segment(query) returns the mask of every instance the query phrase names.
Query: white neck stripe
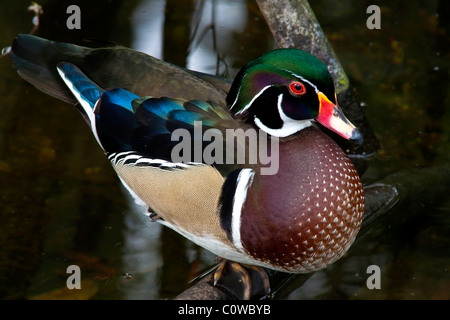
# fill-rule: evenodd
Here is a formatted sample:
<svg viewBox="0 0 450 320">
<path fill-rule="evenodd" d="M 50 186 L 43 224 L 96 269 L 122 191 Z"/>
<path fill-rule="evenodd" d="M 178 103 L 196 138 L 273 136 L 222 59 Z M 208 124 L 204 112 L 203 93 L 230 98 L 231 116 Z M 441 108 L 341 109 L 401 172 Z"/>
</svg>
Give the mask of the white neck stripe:
<svg viewBox="0 0 450 320">
<path fill-rule="evenodd" d="M 255 116 L 254 121 L 257 126 L 262 130 L 273 136 L 280 137 L 286 137 L 295 133 L 303 129 L 312 125 L 312 122 L 309 120 L 295 120 L 287 116 L 283 111 L 281 106 L 283 98 L 283 94 L 279 94 L 277 102 L 277 108 L 281 119 L 283 123 L 282 127 L 278 129 L 274 129 L 270 128 L 263 124 L 261 120 Z"/>
<path fill-rule="evenodd" d="M 232 241 L 236 248 L 241 251 L 245 251 L 244 250 L 241 240 L 240 228 L 241 226 L 241 219 L 242 209 L 246 200 L 248 188 L 251 186 L 255 172 L 251 169 L 247 168 L 241 170 L 237 179 L 237 183 L 235 192 L 233 200 L 232 221 Z"/>
</svg>

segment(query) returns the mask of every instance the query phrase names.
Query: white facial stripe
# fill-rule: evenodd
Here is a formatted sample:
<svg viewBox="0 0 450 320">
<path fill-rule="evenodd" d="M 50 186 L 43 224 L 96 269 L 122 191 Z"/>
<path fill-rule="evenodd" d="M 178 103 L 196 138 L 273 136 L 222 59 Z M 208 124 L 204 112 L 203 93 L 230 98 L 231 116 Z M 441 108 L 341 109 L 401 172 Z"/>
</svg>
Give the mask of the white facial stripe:
<svg viewBox="0 0 450 320">
<path fill-rule="evenodd" d="M 299 75 L 296 74 L 288 70 L 284 70 L 287 72 L 288 72 L 294 76 L 297 77 L 303 81 L 307 83 L 313 87 L 316 93 L 317 94 L 322 93 L 328 100 L 329 98 L 318 89 L 316 85 L 313 84 L 313 83 Z M 336 101 L 337 101 L 337 97 L 336 92 L 334 96 L 335 100 Z"/>
<path fill-rule="evenodd" d="M 268 127 L 261 122 L 261 120 L 256 117 L 254 119 L 255 124 L 262 130 L 273 136 L 282 137 L 286 137 L 295 133 L 303 129 L 312 125 L 311 120 L 295 120 L 287 116 L 283 111 L 281 106 L 283 98 L 283 94 L 279 94 L 277 102 L 277 108 L 281 119 L 283 123 L 282 127 L 278 129 L 273 129 Z"/>
<path fill-rule="evenodd" d="M 240 86 L 238 92 L 234 101 L 230 107 L 230 109 L 231 111 L 234 107 L 238 99 L 240 92 L 241 88 Z"/>
<path fill-rule="evenodd" d="M 310 85 L 314 88 L 316 93 L 320 92 L 317 87 L 313 83 L 299 75 L 296 74 L 289 70 L 283 69 L 282 70 L 298 78 L 304 82 L 308 83 Z"/>
<path fill-rule="evenodd" d="M 242 113 L 249 108 L 258 97 L 267 89 L 273 85 L 268 85 L 259 91 L 247 105 L 240 111 L 235 114 L 238 115 Z M 233 107 L 235 103 L 236 103 L 237 99 L 236 97 L 236 101 L 233 103 Z M 239 93 L 238 94 L 239 96 Z"/>
<path fill-rule="evenodd" d="M 232 241 L 237 249 L 243 251 L 244 249 L 242 245 L 240 232 L 242 208 L 246 200 L 248 188 L 251 186 L 255 172 L 251 169 L 246 168 L 241 170 L 237 179 L 237 183 L 233 201 L 232 222 Z"/>
<path fill-rule="evenodd" d="M 89 119 L 91 129 L 95 137 L 95 138 L 101 147 L 103 148 L 103 147 L 98 136 L 96 128 L 96 124 L 94 111 L 91 107 L 89 103 L 83 98 L 81 96 L 77 90 L 75 90 L 75 88 L 72 82 L 67 78 L 66 77 L 64 72 L 58 67 L 57 66 L 57 70 L 60 76 L 65 83 L 69 90 L 70 90 L 82 107 Z"/>
</svg>

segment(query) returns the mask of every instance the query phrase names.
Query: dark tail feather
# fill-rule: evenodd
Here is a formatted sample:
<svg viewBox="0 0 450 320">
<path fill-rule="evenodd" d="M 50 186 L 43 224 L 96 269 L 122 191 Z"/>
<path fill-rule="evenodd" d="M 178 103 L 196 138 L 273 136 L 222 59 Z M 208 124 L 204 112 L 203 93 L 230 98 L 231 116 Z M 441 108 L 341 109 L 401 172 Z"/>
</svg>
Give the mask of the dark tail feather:
<svg viewBox="0 0 450 320">
<path fill-rule="evenodd" d="M 56 67 L 59 62 L 67 62 L 79 67 L 84 74 L 104 89 L 123 88 L 140 96 L 174 96 L 184 100 L 191 100 L 196 99 L 215 102 L 218 106 L 222 104 L 229 86 L 228 82 L 218 77 L 188 70 L 165 62 L 140 52 L 118 46 L 110 47 L 88 48 L 67 43 L 51 41 L 30 35 L 20 35 L 14 40 L 10 56 L 21 77 L 43 92 L 66 102 L 75 103 L 75 100 L 58 75 Z"/>
<path fill-rule="evenodd" d="M 74 104 L 77 102 L 74 97 L 65 85 L 58 74 L 56 66 L 59 62 L 66 61 L 76 62 L 86 56 L 90 49 L 70 44 L 56 42 L 30 35 L 18 35 L 12 45 L 12 49 L 10 55 L 13 63 L 17 69 L 19 75 L 38 89 L 43 92 L 63 101 Z"/>
</svg>

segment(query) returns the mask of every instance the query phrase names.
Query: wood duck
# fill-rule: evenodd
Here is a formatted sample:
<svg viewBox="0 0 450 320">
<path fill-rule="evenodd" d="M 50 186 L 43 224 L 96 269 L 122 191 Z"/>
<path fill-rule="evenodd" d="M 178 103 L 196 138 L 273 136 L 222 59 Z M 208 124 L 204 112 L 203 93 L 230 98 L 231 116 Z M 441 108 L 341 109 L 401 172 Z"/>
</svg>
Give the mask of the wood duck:
<svg viewBox="0 0 450 320">
<path fill-rule="evenodd" d="M 358 173 L 344 151 L 326 133 L 330 130 L 347 139 L 361 141 L 361 134 L 338 107 L 332 78 L 324 64 L 312 55 L 296 49 L 280 49 L 267 53 L 244 66 L 231 83 L 217 77 L 185 69 L 124 47 L 89 48 L 51 41 L 28 35 L 19 35 L 13 43 L 11 58 L 20 75 L 40 90 L 57 98 L 77 105 L 123 184 L 137 199 L 148 206 L 150 218 L 176 231 L 190 240 L 223 258 L 243 264 L 267 268 L 283 272 L 304 273 L 320 270 L 343 256 L 358 234 L 364 209 L 364 192 Z M 202 133 L 213 128 L 222 134 L 228 129 L 254 130 L 267 134 L 269 145 L 276 145 L 277 173 L 262 175 L 263 162 L 249 163 L 249 153 L 243 163 L 187 161 L 173 161 L 173 150 L 181 142 L 172 138 L 178 128 L 193 134 L 196 122 L 202 124 Z M 205 152 L 212 141 L 202 141 L 195 146 Z"/>
</svg>

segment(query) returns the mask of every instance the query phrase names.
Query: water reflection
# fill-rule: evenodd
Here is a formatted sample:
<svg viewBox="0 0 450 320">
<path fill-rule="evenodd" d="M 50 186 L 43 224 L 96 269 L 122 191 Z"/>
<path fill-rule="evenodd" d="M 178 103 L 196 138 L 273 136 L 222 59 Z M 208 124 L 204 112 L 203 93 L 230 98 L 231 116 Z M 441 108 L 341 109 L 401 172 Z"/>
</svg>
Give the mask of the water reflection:
<svg viewBox="0 0 450 320">
<path fill-rule="evenodd" d="M 189 54 L 187 58 L 187 67 L 191 69 L 208 73 L 222 75 L 224 74 L 233 75 L 237 72 L 230 66 L 234 66 L 236 58 L 230 48 L 233 44 L 233 40 L 238 33 L 246 28 L 248 15 L 246 2 L 240 1 L 205 1 L 204 3 L 198 1 L 197 8 L 199 9 L 194 17 L 199 17 L 191 22 L 191 28 L 192 41 L 191 41 Z"/>
<path fill-rule="evenodd" d="M 163 52 L 163 33 L 165 4 L 165 0 L 144 0 L 133 10 L 131 23 L 132 25 L 132 42 L 131 47 L 136 50 L 149 54 L 160 59 L 164 59 Z"/>
<path fill-rule="evenodd" d="M 121 280 L 119 281 L 118 288 L 123 294 L 123 299 L 155 299 L 159 297 L 158 276 L 158 269 L 162 267 L 163 263 L 159 250 L 160 244 L 161 225 L 150 222 L 147 216 L 143 214 L 147 209 L 134 203 L 134 200 L 129 196 L 130 210 L 124 213 L 124 223 L 125 227 L 123 232 L 124 242 L 121 253 L 122 255 L 122 269 Z"/>
<path fill-rule="evenodd" d="M 185 54 L 185 61 L 178 61 L 177 64 L 190 69 L 207 73 L 233 77 L 241 67 L 238 63 L 245 46 L 241 45 L 236 49 L 236 39 L 240 33 L 251 25 L 250 19 L 261 19 L 250 15 L 248 8 L 248 3 L 244 1 L 230 1 L 200 0 L 183 3 L 190 10 L 189 15 L 190 19 L 186 20 L 186 31 L 174 35 L 178 37 L 167 37 L 166 33 L 170 33 L 165 22 L 167 18 L 167 12 L 174 9 L 166 7 L 174 4 L 161 0 L 144 0 L 134 10 L 132 16 L 133 37 L 132 46 L 135 49 L 165 60 L 170 60 L 173 55 L 170 50 L 181 51 L 180 44 L 183 38 L 189 39 Z M 275 48 L 276 44 L 270 36 L 266 34 L 267 47 Z M 170 52 L 163 52 L 167 48 Z"/>
</svg>

